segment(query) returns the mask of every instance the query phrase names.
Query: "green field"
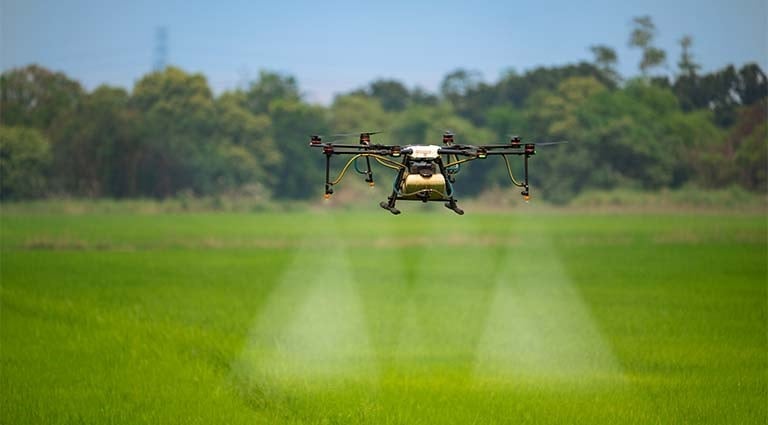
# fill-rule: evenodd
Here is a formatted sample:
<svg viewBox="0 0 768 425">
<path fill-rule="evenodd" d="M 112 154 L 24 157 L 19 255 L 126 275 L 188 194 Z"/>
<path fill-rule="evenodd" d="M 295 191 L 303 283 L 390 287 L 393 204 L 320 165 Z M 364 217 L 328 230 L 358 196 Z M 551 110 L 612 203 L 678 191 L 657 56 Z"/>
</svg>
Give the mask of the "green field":
<svg viewBox="0 0 768 425">
<path fill-rule="evenodd" d="M 766 217 L 761 214 L 608 214 L 537 211 L 457 216 L 442 208 L 426 212 L 411 204 L 397 218 L 385 212 L 118 214 L 59 215 L 3 213 L 0 223 L 0 424 L 47 423 L 266 423 L 477 424 L 496 423 L 689 423 L 764 424 L 768 418 L 768 319 Z"/>
</svg>

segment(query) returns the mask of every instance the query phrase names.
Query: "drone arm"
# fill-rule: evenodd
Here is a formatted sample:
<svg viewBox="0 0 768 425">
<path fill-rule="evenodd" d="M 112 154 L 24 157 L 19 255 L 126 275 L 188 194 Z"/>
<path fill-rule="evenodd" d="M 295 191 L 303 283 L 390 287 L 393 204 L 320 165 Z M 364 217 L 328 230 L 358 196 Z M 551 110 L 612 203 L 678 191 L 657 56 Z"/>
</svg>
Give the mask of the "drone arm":
<svg viewBox="0 0 768 425">
<path fill-rule="evenodd" d="M 531 143 L 521 144 L 498 144 L 476 145 L 454 145 L 448 148 L 440 149 L 440 153 L 451 154 L 466 156 L 476 156 L 483 158 L 489 155 L 535 155 L 535 144 Z"/>
<path fill-rule="evenodd" d="M 324 153 L 334 155 L 368 155 L 391 156 L 398 156 L 401 154 L 399 152 L 395 154 L 390 150 L 386 149 L 369 149 L 365 150 L 348 148 L 339 148 L 336 146 L 332 145 L 324 148 Z"/>
<path fill-rule="evenodd" d="M 359 144 L 338 144 L 331 142 L 327 143 L 323 142 L 310 143 L 310 147 L 318 147 L 323 148 L 324 151 L 329 150 L 339 153 L 378 153 L 382 155 L 389 155 L 398 156 L 401 151 L 401 147 L 397 145 L 367 144 L 363 145 Z"/>
<path fill-rule="evenodd" d="M 365 181 L 372 187 L 374 186 L 373 174 L 372 173 L 370 160 L 370 156 L 366 156 L 367 173 L 366 171 L 367 176 Z"/>
<path fill-rule="evenodd" d="M 325 177 L 326 181 L 325 186 L 325 192 L 324 196 L 326 199 L 330 198 L 330 197 L 333 192 L 332 186 L 330 180 L 330 161 L 331 155 L 330 153 L 326 153 L 326 166 Z"/>
<path fill-rule="evenodd" d="M 329 147 L 336 148 L 353 148 L 359 150 L 366 149 L 370 147 L 370 145 L 348 144 L 336 144 L 332 142 L 314 142 L 310 143 L 310 147 L 316 147 L 325 148 Z"/>
<path fill-rule="evenodd" d="M 524 158 L 524 188 L 521 194 L 526 202 L 530 199 L 529 189 L 528 168 L 528 163 L 529 155 L 525 155 Z"/>
<path fill-rule="evenodd" d="M 472 156 L 476 154 L 468 149 L 454 148 L 440 148 L 437 152 L 441 155 L 451 155 Z"/>
</svg>

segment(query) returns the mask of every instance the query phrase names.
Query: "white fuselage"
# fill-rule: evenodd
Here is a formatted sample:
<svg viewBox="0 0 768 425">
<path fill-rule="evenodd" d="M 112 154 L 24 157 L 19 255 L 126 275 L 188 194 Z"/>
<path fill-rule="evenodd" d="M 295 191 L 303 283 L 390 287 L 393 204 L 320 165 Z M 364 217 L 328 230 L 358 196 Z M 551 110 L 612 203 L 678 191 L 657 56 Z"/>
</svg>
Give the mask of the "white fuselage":
<svg viewBox="0 0 768 425">
<path fill-rule="evenodd" d="M 409 145 L 411 146 L 405 146 L 413 151 L 409 155 L 410 157 L 416 159 L 437 159 L 439 156 L 439 149 L 442 147 L 435 145 Z"/>
</svg>

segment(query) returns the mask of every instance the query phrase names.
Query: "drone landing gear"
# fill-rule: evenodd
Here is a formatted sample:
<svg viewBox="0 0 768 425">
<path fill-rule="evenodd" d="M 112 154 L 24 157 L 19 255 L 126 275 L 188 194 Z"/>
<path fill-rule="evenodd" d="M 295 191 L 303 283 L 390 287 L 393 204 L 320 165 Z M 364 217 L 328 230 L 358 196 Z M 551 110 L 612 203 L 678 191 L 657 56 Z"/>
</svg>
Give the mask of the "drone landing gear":
<svg viewBox="0 0 768 425">
<path fill-rule="evenodd" d="M 458 206 L 455 200 L 451 198 L 451 200 L 445 203 L 444 206 L 449 209 L 453 211 L 457 214 L 460 215 L 464 215 L 464 211 L 460 208 Z"/>
<path fill-rule="evenodd" d="M 401 213 L 401 211 L 395 208 L 394 205 L 391 205 L 390 207 L 389 203 L 385 202 L 382 201 L 380 204 L 381 207 L 389 211 L 394 215 L 397 215 Z"/>
<path fill-rule="evenodd" d="M 393 202 L 386 202 L 382 201 L 379 205 L 383 209 L 387 210 L 394 215 L 398 215 L 402 212 L 395 207 Z M 445 207 L 453 211 L 459 215 L 464 215 L 464 210 L 459 207 L 454 199 L 444 203 Z"/>
</svg>

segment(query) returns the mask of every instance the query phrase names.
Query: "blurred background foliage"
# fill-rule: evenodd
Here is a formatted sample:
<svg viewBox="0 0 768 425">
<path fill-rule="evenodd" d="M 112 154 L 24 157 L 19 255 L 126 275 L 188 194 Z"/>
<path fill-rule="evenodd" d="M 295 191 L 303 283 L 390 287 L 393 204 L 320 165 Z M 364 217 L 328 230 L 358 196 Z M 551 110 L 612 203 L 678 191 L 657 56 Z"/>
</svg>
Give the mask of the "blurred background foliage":
<svg viewBox="0 0 768 425">
<path fill-rule="evenodd" d="M 458 69 L 446 74 L 437 94 L 406 86 L 397 80 L 381 79 L 355 91 L 339 94 L 329 106 L 306 103 L 295 77 L 265 70 L 247 86 L 214 95 L 204 75 L 190 73 L 172 66 L 143 76 L 130 91 L 104 85 L 90 92 L 64 74 L 33 65 L 8 71 L 0 76 L 0 200 L 15 200 L 56 196 L 87 198 L 159 198 L 212 195 L 242 191 L 278 199 L 304 199 L 320 194 L 323 156 L 307 147 L 310 134 L 388 130 L 379 140 L 391 144 L 439 144 L 442 131 L 453 130 L 459 143 L 503 143 L 514 133 L 527 141 L 567 140 L 571 143 L 541 152 L 535 159 L 533 181 L 541 196 L 555 203 L 566 203 L 589 191 L 625 189 L 652 190 L 693 186 L 712 189 L 736 187 L 763 194 L 768 190 L 768 84 L 764 71 L 754 63 L 702 73 L 693 53 L 693 40 L 686 35 L 679 40 L 682 52 L 673 71 L 657 72 L 669 62 L 666 53 L 654 46 L 655 28 L 650 17 L 637 17 L 629 36 L 629 44 L 642 53 L 637 76 L 625 78 L 616 71 L 617 53 L 607 45 L 590 46 L 594 61 L 532 69 L 521 74 L 511 70 L 494 82 L 486 82 L 473 70 Z M 485 167 L 469 166 L 462 173 L 462 194 L 476 196 L 482 190 L 507 185 L 503 161 L 493 161 Z"/>
</svg>

